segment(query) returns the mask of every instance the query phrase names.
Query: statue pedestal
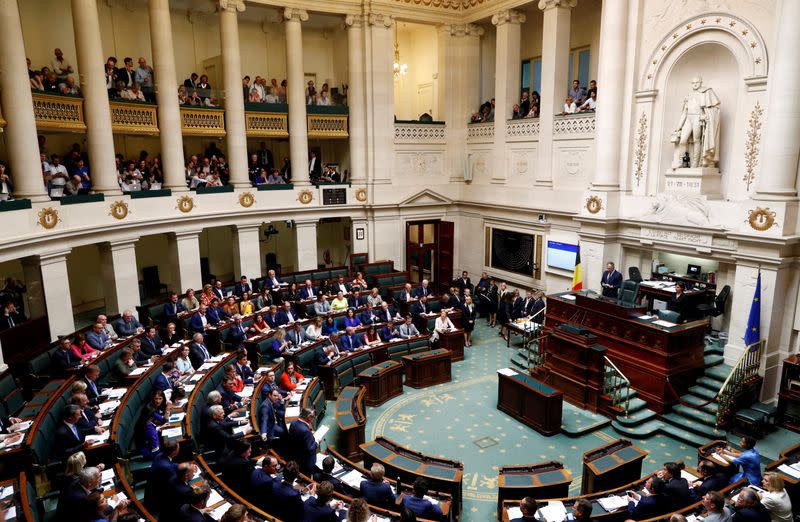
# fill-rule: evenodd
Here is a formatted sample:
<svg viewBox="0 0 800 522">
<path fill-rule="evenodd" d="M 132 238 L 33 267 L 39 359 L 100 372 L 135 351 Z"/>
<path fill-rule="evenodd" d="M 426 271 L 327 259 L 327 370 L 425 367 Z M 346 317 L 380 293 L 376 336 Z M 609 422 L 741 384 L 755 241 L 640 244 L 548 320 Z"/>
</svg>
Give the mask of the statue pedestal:
<svg viewBox="0 0 800 522">
<path fill-rule="evenodd" d="M 711 199 L 721 198 L 721 175 L 718 168 L 700 167 L 695 168 L 686 168 L 668 169 L 665 173 L 665 185 L 664 189 L 666 193 L 680 194 L 701 195 Z"/>
</svg>

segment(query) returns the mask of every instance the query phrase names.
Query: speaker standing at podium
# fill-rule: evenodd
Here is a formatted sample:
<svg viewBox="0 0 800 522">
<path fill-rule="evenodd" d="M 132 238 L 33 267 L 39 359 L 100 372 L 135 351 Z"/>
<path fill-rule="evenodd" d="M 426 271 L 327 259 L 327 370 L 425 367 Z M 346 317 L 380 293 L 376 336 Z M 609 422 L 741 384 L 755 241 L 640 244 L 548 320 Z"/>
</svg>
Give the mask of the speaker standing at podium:
<svg viewBox="0 0 800 522">
<path fill-rule="evenodd" d="M 613 262 L 608 262 L 601 278 L 602 294 L 604 297 L 617 298 L 618 292 L 622 282 L 622 274 L 615 270 L 615 266 Z"/>
</svg>

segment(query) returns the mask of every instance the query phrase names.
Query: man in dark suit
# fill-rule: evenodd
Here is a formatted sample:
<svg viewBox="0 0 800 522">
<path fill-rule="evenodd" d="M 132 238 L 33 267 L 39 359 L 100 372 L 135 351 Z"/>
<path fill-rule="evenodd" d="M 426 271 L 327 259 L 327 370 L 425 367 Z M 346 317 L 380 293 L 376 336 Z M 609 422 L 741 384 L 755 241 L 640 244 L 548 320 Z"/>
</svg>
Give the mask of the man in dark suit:
<svg viewBox="0 0 800 522">
<path fill-rule="evenodd" d="M 315 482 L 320 483 L 324 481 L 328 481 L 332 484 L 334 491 L 338 492 L 342 494 L 347 494 L 343 484 L 338 478 L 334 477 L 332 473 L 335 466 L 335 459 L 330 454 L 323 459 L 321 471 L 314 473 L 313 477 L 312 477 Z"/>
<path fill-rule="evenodd" d="M 250 479 L 255 467 L 255 462 L 250 458 L 252 449 L 250 443 L 245 440 L 237 440 L 233 445 L 231 453 L 218 464 L 223 475 L 225 483 L 233 490 L 243 495 L 248 495 L 250 486 Z"/>
<path fill-rule="evenodd" d="M 413 512 L 418 517 L 428 519 L 440 519 L 444 516 L 439 506 L 424 498 L 428 491 L 428 484 L 426 480 L 420 477 L 415 480 L 413 487 L 414 495 L 404 497 L 402 505 Z"/>
<path fill-rule="evenodd" d="M 373 304 L 367 303 L 365 308 L 358 316 L 360 320 L 363 325 L 370 325 L 374 322 L 379 322 L 372 305 Z"/>
<path fill-rule="evenodd" d="M 344 335 L 340 336 L 340 345 L 343 351 L 352 352 L 358 349 L 363 347 L 363 343 L 356 334 L 354 327 L 347 327 Z"/>
<path fill-rule="evenodd" d="M 274 166 L 274 162 L 272 153 L 266 146 L 266 142 L 260 142 L 260 147 L 257 153 L 259 162 L 261 167 L 265 168 L 268 173 L 271 173 Z"/>
<path fill-rule="evenodd" d="M 230 338 L 229 338 L 234 350 L 237 350 L 243 348 L 243 344 L 247 337 L 247 332 L 242 323 L 242 317 L 237 314 L 234 317 L 234 324 L 230 328 L 229 332 Z"/>
<path fill-rule="evenodd" d="M 291 305 L 290 301 L 284 301 L 282 309 L 278 312 L 277 316 L 276 321 L 279 326 L 282 326 L 291 322 L 294 322 L 298 320 L 298 318 Z"/>
<path fill-rule="evenodd" d="M 148 511 L 153 515 L 158 515 L 162 505 L 166 500 L 166 496 L 169 485 L 177 479 L 179 465 L 173 461 L 177 456 L 179 452 L 179 441 L 172 439 L 165 439 L 161 444 L 161 452 L 155 456 L 148 472 L 145 489 L 143 502 Z"/>
<path fill-rule="evenodd" d="M 189 503 L 185 504 L 180 508 L 178 516 L 175 520 L 179 522 L 216 522 L 209 514 L 204 511 L 211 493 L 211 488 L 206 482 L 194 488 L 190 496 Z"/>
<path fill-rule="evenodd" d="M 313 183 L 317 183 L 322 175 L 322 169 L 321 162 L 314 151 L 310 151 L 309 156 L 308 170 L 309 180 Z"/>
<path fill-rule="evenodd" d="M 209 323 L 207 315 L 207 308 L 205 305 L 201 304 L 196 312 L 191 317 L 188 328 L 191 333 L 204 332 Z"/>
<path fill-rule="evenodd" d="M 204 344 L 203 334 L 199 333 L 195 333 L 193 337 L 193 341 L 190 345 L 190 350 L 189 357 L 192 364 L 195 369 L 199 368 L 207 359 L 211 357 L 210 353 Z"/>
<path fill-rule="evenodd" d="M 338 280 L 332 283 L 329 290 L 330 290 L 331 295 L 334 295 L 341 291 L 343 295 L 349 293 L 351 288 L 350 284 L 345 281 L 343 276 L 339 276 Z"/>
<path fill-rule="evenodd" d="M 300 299 L 305 300 L 316 299 L 317 295 L 317 292 L 313 285 L 311 280 L 307 279 L 304 286 L 300 290 Z"/>
<path fill-rule="evenodd" d="M 84 393 L 74 393 L 70 399 L 69 403 L 78 406 L 81 410 L 80 416 L 76 425 L 80 434 L 85 437 L 96 433 L 99 434 L 105 432 L 104 428 L 98 426 L 98 420 L 93 408 L 89 405 L 89 401 L 87 397 Z"/>
<path fill-rule="evenodd" d="M 146 333 L 141 339 L 141 348 L 143 353 L 150 357 L 158 355 L 159 356 L 163 355 L 163 344 L 158 334 L 155 326 L 151 326 L 147 328 Z"/>
<path fill-rule="evenodd" d="M 536 290 L 534 293 L 534 299 L 533 303 L 530 308 L 529 316 L 531 316 L 533 320 L 538 323 L 542 323 L 544 319 L 544 312 L 540 313 L 545 307 L 544 297 L 544 293 L 540 290 Z"/>
<path fill-rule="evenodd" d="M 396 313 L 385 300 L 381 304 L 381 308 L 375 312 L 376 319 L 375 322 L 380 322 L 391 323 L 395 317 Z"/>
<path fill-rule="evenodd" d="M 132 58 L 126 57 L 124 60 L 124 67 L 117 70 L 117 81 L 122 81 L 124 85 L 128 88 L 132 87 L 135 82 L 136 84 L 136 74 Z"/>
<path fill-rule="evenodd" d="M 468 278 L 468 273 L 465 269 L 462 273 L 461 277 L 455 281 L 455 285 L 459 290 L 459 292 L 463 297 L 465 289 L 469 289 L 472 293 L 473 286 L 469 277 Z"/>
<path fill-rule="evenodd" d="M 271 497 L 274 486 L 280 483 L 280 479 L 277 477 L 278 471 L 278 461 L 273 457 L 267 455 L 261 459 L 260 466 L 255 468 L 250 477 L 249 491 L 251 492 L 251 498 L 254 503 L 263 510 L 268 511 L 270 506 L 268 504 Z"/>
<path fill-rule="evenodd" d="M 434 293 L 432 288 L 431 288 L 427 279 L 423 279 L 420 286 L 415 290 L 415 297 L 420 298 L 423 296 L 427 297 L 431 297 Z"/>
<path fill-rule="evenodd" d="M 641 520 L 660 516 L 670 511 L 671 506 L 669 498 L 665 494 L 665 484 L 663 480 L 657 477 L 653 477 L 647 480 L 645 486 L 650 495 L 644 496 L 632 491 L 628 492 L 628 516 L 634 520 Z M 638 498 L 639 500 L 638 505 L 633 501 Z"/>
<path fill-rule="evenodd" d="M 90 405 L 98 405 L 101 388 L 97 383 L 100 376 L 100 369 L 97 365 L 91 364 L 86 367 L 84 371 L 83 381 L 87 384 L 86 394 Z"/>
<path fill-rule="evenodd" d="M 297 462 L 291 461 L 286 463 L 283 472 L 283 481 L 273 485 L 272 494 L 269 500 L 270 507 L 267 511 L 278 519 L 288 521 L 298 521 L 302 519 L 303 515 L 303 503 L 300 492 L 294 488 L 293 484 L 299 473 L 299 467 Z"/>
<path fill-rule="evenodd" d="M 224 288 L 220 280 L 215 280 L 214 286 L 212 290 L 215 297 L 221 301 L 224 301 L 226 297 Z"/>
<path fill-rule="evenodd" d="M 267 287 L 274 293 L 281 290 L 281 280 L 277 276 L 274 269 L 269 269 L 267 278 L 266 278 L 263 283 Z M 276 293 L 275 295 L 276 301 L 279 296 Z"/>
<path fill-rule="evenodd" d="M 618 292 L 623 280 L 621 273 L 615 270 L 615 266 L 613 262 L 608 262 L 601 278 L 602 294 L 604 297 L 617 298 Z"/>
<path fill-rule="evenodd" d="M 0 331 L 12 328 L 25 320 L 23 316 L 16 311 L 16 306 L 13 302 L 9 301 L 4 305 L 3 313 L 0 316 Z"/>
<path fill-rule="evenodd" d="M 771 519 L 770 514 L 766 509 L 761 502 L 757 492 L 750 488 L 745 488 L 739 494 L 736 501 L 731 519 L 732 522 L 769 522 Z"/>
<path fill-rule="evenodd" d="M 162 371 L 156 377 L 153 383 L 153 389 L 159 391 L 171 390 L 174 384 L 172 378 L 172 373 L 174 369 L 174 363 L 167 361 L 162 366 Z"/>
<path fill-rule="evenodd" d="M 355 308 L 359 308 L 367 304 L 367 300 L 366 296 L 362 296 L 360 290 L 354 290 L 348 298 L 348 303 L 350 307 Z"/>
<path fill-rule="evenodd" d="M 288 438 L 288 448 L 292 457 L 298 464 L 302 472 L 310 476 L 315 469 L 316 455 L 318 449 L 318 445 L 315 439 L 312 424 L 316 414 L 312 408 L 303 408 L 298 419 L 294 420 L 289 427 Z"/>
<path fill-rule="evenodd" d="M 314 363 L 312 367 L 311 375 L 313 376 L 317 375 L 317 367 L 327 365 L 330 363 L 334 353 L 334 347 L 329 344 L 325 345 L 315 347 L 314 359 Z M 332 334 L 332 339 L 336 334 Z"/>
<path fill-rule="evenodd" d="M 329 504 L 333 496 L 334 486 L 328 481 L 323 481 L 315 485 L 313 494 L 304 502 L 304 509 L 303 522 L 334 522 L 340 520 L 345 520 L 346 512 L 342 501 L 338 500 L 334 503 L 335 508 Z M 316 497 L 312 496 L 315 493 Z"/>
<path fill-rule="evenodd" d="M 74 480 L 60 493 L 57 507 L 55 520 L 91 520 L 96 514 L 96 506 L 92 506 L 88 501 L 88 496 L 100 486 L 101 480 L 101 472 L 95 467 L 86 467 L 78 472 L 78 477 Z"/>
<path fill-rule="evenodd" d="M 223 320 L 229 319 L 230 317 L 224 309 L 219 306 L 220 301 L 216 298 L 213 298 L 210 303 L 206 311 L 206 317 L 209 324 L 216 326 Z"/>
<path fill-rule="evenodd" d="M 222 399 L 221 403 L 225 411 L 226 415 L 228 415 L 235 410 L 243 406 L 247 401 L 237 394 L 233 389 L 233 379 L 229 377 L 225 377 L 217 388 L 216 390 L 220 393 Z"/>
<path fill-rule="evenodd" d="M 82 409 L 76 405 L 71 404 L 66 406 L 64 413 L 63 421 L 56 429 L 54 440 L 54 444 L 55 448 L 54 455 L 65 462 L 69 456 L 90 446 L 85 441 L 85 434 L 80 431 L 78 424 L 81 418 Z"/>
<path fill-rule="evenodd" d="M 244 436 L 244 434 L 234 434 L 232 426 L 228 423 L 223 422 L 225 415 L 224 408 L 220 405 L 214 405 L 209 408 L 209 420 L 204 429 L 204 439 L 207 447 L 214 450 L 218 458 L 221 458 L 236 440 Z"/>
<path fill-rule="evenodd" d="M 423 315 L 430 312 L 430 310 L 427 304 L 427 298 L 423 295 L 418 301 L 412 304 L 410 311 L 412 318 L 414 324 L 421 333 L 426 334 L 428 331 L 427 325 L 429 320 Z"/>
<path fill-rule="evenodd" d="M 395 496 L 388 482 L 384 481 L 385 470 L 384 466 L 378 463 L 374 463 L 369 472 L 370 478 L 361 482 L 360 487 L 361 494 L 368 503 L 388 508 L 395 506 Z"/>
<path fill-rule="evenodd" d="M 683 465 L 672 462 L 665 463 L 662 478 L 666 483 L 665 492 L 671 503 L 673 512 L 681 509 L 694 501 L 690 494 L 688 482 L 685 478 L 681 477 L 681 469 L 683 469 Z"/>
<path fill-rule="evenodd" d="M 512 319 L 516 319 L 521 318 L 525 316 L 525 303 L 517 290 L 515 290 L 513 294 L 514 295 L 512 309 Z"/>
<path fill-rule="evenodd" d="M 280 407 L 281 400 L 281 396 L 278 390 L 274 389 L 269 392 L 267 397 L 262 403 L 259 409 L 259 429 L 262 440 L 268 442 L 272 446 L 274 442 L 283 438 L 286 434 L 285 423 L 283 419 L 283 411 Z"/>
<path fill-rule="evenodd" d="M 65 337 L 61 339 L 60 338 L 58 347 L 51 356 L 51 362 L 53 369 L 54 376 L 65 376 L 69 370 L 79 367 L 81 361 L 71 351 L 71 342 L 69 338 Z"/>
<path fill-rule="evenodd" d="M 236 296 L 241 298 L 246 291 L 248 294 L 252 293 L 252 288 L 248 281 L 247 277 L 242 275 L 239 282 L 235 284 L 233 292 Z"/>
<path fill-rule="evenodd" d="M 177 326 L 181 323 L 178 318 L 179 314 L 187 311 L 186 307 L 179 301 L 177 293 L 173 292 L 169 295 L 169 300 L 163 305 L 163 314 L 165 318 L 165 322 L 168 323 L 172 322 Z"/>
<path fill-rule="evenodd" d="M 298 347 L 307 340 L 307 336 L 306 332 L 301 323 L 295 322 L 291 328 L 287 328 L 286 336 L 286 340 L 290 342 L 296 347 Z"/>
<path fill-rule="evenodd" d="M 197 73 L 192 72 L 189 78 L 185 79 L 183 84 L 187 89 L 187 94 L 190 94 L 195 91 L 198 81 L 198 77 Z"/>
<path fill-rule="evenodd" d="M 405 303 L 413 301 L 415 299 L 415 295 L 410 283 L 406 283 L 403 290 L 400 293 L 400 301 Z"/>
</svg>

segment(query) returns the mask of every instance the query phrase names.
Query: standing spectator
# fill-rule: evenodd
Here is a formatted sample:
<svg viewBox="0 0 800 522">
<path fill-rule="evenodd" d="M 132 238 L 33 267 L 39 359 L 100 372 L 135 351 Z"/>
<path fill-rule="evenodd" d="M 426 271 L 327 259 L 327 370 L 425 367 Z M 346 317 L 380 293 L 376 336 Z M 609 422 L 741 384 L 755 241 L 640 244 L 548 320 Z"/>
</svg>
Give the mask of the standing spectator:
<svg viewBox="0 0 800 522">
<path fill-rule="evenodd" d="M 55 57 L 52 61 L 52 71 L 55 73 L 59 80 L 64 80 L 70 74 L 75 73 L 70 63 L 64 58 L 62 50 L 59 48 L 55 48 L 54 53 Z"/>
<path fill-rule="evenodd" d="M 196 86 L 196 92 L 198 96 L 203 104 L 207 104 L 212 96 L 212 92 L 210 84 L 208 82 L 208 78 L 205 74 L 201 76 L 199 81 Z"/>
<path fill-rule="evenodd" d="M 135 80 L 140 86 L 145 98 L 148 102 L 155 102 L 153 71 L 152 68 L 147 65 L 144 57 L 140 57 L 138 60 L 138 67 L 135 73 Z"/>
<path fill-rule="evenodd" d="M 581 104 L 586 98 L 586 90 L 580 86 L 579 80 L 575 79 L 572 83 L 572 87 L 569 89 L 568 96 L 572 97 L 577 104 Z"/>
<path fill-rule="evenodd" d="M 63 196 L 65 187 L 69 179 L 69 175 L 65 166 L 61 164 L 61 157 L 57 154 L 53 154 L 52 159 L 52 163 L 50 167 L 49 183 L 50 187 L 49 193 L 51 198 L 59 198 Z"/>
<path fill-rule="evenodd" d="M 588 94 L 591 94 L 593 91 L 596 95 L 597 91 L 597 84 L 595 80 L 591 80 L 589 83 L 589 87 Z"/>
<path fill-rule="evenodd" d="M 523 91 L 521 95 L 521 99 L 517 110 L 515 110 L 514 119 L 523 118 L 529 113 L 530 109 L 530 101 L 528 91 Z"/>
<path fill-rule="evenodd" d="M 116 57 L 111 56 L 107 60 L 105 67 L 106 88 L 108 92 L 109 99 L 114 98 L 116 93 L 115 85 L 117 80 L 118 72 L 116 65 L 117 61 Z"/>
<path fill-rule="evenodd" d="M 91 188 L 91 179 L 89 174 L 89 170 L 85 163 L 83 159 L 78 159 L 76 164 L 74 168 L 71 173 L 73 176 L 77 176 L 81 181 L 81 188 L 87 189 Z"/>
<path fill-rule="evenodd" d="M 5 201 L 9 199 L 13 191 L 13 184 L 10 178 L 7 167 L 6 163 L 0 160 L 0 201 Z"/>
<path fill-rule="evenodd" d="M 187 93 L 191 94 L 195 92 L 197 86 L 198 74 L 193 72 L 189 78 L 185 79 L 183 84 L 187 89 Z"/>
<path fill-rule="evenodd" d="M 124 67 L 117 72 L 118 81 L 123 81 L 123 88 L 131 88 L 136 81 L 136 71 L 134 70 L 133 61 L 129 56 L 124 59 Z"/>
<path fill-rule="evenodd" d="M 243 100 L 248 101 L 249 97 L 250 89 L 250 79 L 249 75 L 246 75 L 243 79 L 242 91 L 243 93 Z"/>
</svg>

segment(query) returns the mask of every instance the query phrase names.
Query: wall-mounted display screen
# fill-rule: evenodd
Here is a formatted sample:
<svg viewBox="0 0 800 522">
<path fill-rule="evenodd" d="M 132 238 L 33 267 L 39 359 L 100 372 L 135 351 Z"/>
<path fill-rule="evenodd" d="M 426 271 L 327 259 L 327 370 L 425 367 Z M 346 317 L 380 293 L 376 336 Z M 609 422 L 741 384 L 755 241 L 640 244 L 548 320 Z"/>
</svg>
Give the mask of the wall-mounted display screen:
<svg viewBox="0 0 800 522">
<path fill-rule="evenodd" d="M 553 241 L 548 241 L 547 246 L 547 263 L 548 267 L 561 269 L 569 271 L 574 271 L 578 249 L 578 245 Z"/>
</svg>

